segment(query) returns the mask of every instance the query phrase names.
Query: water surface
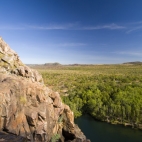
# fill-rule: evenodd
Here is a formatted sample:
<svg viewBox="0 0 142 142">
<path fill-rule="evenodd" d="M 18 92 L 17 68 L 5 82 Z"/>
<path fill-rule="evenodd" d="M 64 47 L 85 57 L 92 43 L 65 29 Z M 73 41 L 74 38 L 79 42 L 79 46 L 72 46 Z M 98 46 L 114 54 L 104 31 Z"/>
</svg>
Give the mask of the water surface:
<svg viewBox="0 0 142 142">
<path fill-rule="evenodd" d="M 79 118 L 75 119 L 75 123 L 79 126 L 86 136 L 87 138 L 91 140 L 91 142 L 142 142 L 142 131 L 138 130 L 137 130 L 123 126 L 117 125 L 112 125 L 105 122 L 102 122 L 96 121 L 91 117 L 87 115 L 84 115 Z"/>
</svg>

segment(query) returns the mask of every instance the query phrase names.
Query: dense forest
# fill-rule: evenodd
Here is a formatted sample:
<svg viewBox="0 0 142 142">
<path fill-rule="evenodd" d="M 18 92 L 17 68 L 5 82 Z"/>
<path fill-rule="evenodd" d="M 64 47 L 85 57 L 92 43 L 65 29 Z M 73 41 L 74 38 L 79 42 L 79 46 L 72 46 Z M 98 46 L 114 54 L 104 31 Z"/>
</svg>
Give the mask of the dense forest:
<svg viewBox="0 0 142 142">
<path fill-rule="evenodd" d="M 75 117 L 79 117 L 84 113 L 88 113 L 98 120 L 105 121 L 115 124 L 120 124 L 131 125 L 135 127 L 140 126 L 139 124 L 142 124 L 142 65 L 131 65 L 94 65 L 86 66 L 88 65 L 82 66 L 81 65 L 75 66 L 58 66 L 57 69 L 54 65 L 53 69 L 50 65 L 50 68 L 47 67 L 43 69 L 40 68 L 39 71 L 42 73 L 45 84 L 61 94 L 63 102 L 69 105 L 72 110 L 73 110 Z"/>
</svg>

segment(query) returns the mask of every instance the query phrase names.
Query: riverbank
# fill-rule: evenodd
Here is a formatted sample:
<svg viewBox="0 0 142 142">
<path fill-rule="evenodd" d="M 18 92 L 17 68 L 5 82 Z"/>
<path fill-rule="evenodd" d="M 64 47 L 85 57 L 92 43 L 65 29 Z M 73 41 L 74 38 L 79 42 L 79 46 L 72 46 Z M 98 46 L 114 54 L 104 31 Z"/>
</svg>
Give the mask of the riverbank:
<svg viewBox="0 0 142 142">
<path fill-rule="evenodd" d="M 98 121 L 110 124 L 114 125 L 118 125 L 128 127 L 133 129 L 137 129 L 142 131 L 142 124 L 130 123 L 125 121 L 121 122 L 117 120 L 111 120 L 107 118 L 104 120 L 102 120 L 98 118 L 96 118 L 90 114 L 86 114 L 88 115 L 94 119 L 96 121 Z"/>
<path fill-rule="evenodd" d="M 128 127 L 124 127 L 123 125 L 112 125 L 109 123 L 98 121 L 97 121 L 90 116 L 88 115 L 82 115 L 82 116 L 76 119 L 75 118 L 75 123 L 79 126 L 85 135 L 93 142 L 126 142 L 141 142 L 142 134 L 142 132 L 141 131 L 136 129 L 132 129 Z"/>
</svg>

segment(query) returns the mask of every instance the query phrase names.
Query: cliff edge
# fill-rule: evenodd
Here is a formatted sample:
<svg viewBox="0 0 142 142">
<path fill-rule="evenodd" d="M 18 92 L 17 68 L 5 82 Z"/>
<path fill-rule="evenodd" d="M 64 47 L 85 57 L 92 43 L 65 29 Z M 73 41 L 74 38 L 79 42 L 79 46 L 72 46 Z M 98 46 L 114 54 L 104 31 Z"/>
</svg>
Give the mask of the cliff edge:
<svg viewBox="0 0 142 142">
<path fill-rule="evenodd" d="M 17 54 L 17 53 L 10 48 L 0 36 L 0 141 L 10 141 L 12 139 L 16 142 L 25 141 L 23 140 L 34 142 L 50 142 L 48 141 L 54 142 L 58 141 L 59 142 L 86 142 L 88 141 L 85 136 L 78 127 L 78 126 L 74 124 L 74 117 L 73 113 L 68 106 L 62 103 L 59 93 L 53 91 L 44 85 L 42 77 L 36 70 L 31 69 L 22 63 Z"/>
</svg>

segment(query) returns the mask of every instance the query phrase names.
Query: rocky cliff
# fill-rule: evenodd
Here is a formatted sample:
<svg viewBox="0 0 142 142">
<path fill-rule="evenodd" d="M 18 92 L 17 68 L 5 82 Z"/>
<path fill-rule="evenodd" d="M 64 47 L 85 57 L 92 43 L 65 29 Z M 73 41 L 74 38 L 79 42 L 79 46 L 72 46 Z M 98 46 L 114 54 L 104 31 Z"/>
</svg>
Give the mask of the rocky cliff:
<svg viewBox="0 0 142 142">
<path fill-rule="evenodd" d="M 6 44 L 2 38 L 0 38 L 0 132 L 0 141 L 10 141 L 11 138 L 14 141 L 25 141 L 23 140 L 34 142 L 49 142 L 49 141 L 53 142 L 57 141 L 62 142 L 66 141 L 71 142 L 87 142 L 86 138 L 77 125 L 74 124 L 74 117 L 73 113 L 68 106 L 62 103 L 60 96 L 58 92 L 54 92 L 50 89 L 44 85 L 42 77 L 36 70 L 31 69 L 22 63 L 15 51 L 14 51 Z"/>
</svg>

